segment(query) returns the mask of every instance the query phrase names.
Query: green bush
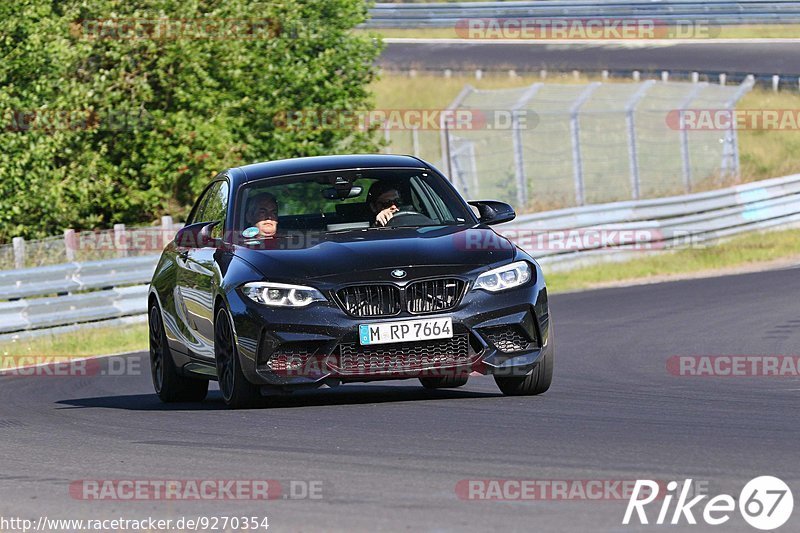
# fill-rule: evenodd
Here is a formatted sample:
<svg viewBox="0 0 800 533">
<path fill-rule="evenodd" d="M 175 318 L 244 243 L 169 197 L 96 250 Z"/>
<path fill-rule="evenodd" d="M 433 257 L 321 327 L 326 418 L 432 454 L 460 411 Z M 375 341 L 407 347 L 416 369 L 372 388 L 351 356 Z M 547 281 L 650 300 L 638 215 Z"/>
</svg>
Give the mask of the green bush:
<svg viewBox="0 0 800 533">
<path fill-rule="evenodd" d="M 183 215 L 199 190 L 221 169 L 262 160 L 345 152 L 372 152 L 378 148 L 371 132 L 352 129 L 282 127 L 275 118 L 292 111 L 367 109 L 371 98 L 367 88 L 377 74 L 374 64 L 382 44 L 371 35 L 350 31 L 368 15 L 364 0 L 283 0 L 279 3 L 251 3 L 244 0 L 18 0 L 0 3 L 0 108 L 4 127 L 0 129 L 0 243 L 18 235 L 33 238 L 60 233 L 63 228 L 89 229 L 118 223 L 147 224 L 163 214 Z M 181 31 L 165 34 L 160 29 L 165 21 L 182 21 Z"/>
</svg>

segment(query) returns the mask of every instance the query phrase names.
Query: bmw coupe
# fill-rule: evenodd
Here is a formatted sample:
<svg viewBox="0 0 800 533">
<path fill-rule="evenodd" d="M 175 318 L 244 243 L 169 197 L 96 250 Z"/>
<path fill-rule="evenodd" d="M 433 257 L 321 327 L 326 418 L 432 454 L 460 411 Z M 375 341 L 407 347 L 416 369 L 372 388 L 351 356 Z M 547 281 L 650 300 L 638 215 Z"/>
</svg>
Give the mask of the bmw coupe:
<svg viewBox="0 0 800 533">
<path fill-rule="evenodd" d="M 553 373 L 554 341 L 544 278 L 536 260 L 489 227 L 516 217 L 510 205 L 495 201 L 465 201 L 451 183 L 430 164 L 410 156 L 380 155 L 345 155 L 280 160 L 227 169 L 214 178 L 199 197 L 184 226 L 164 250 L 151 282 L 148 305 L 151 373 L 156 394 L 165 402 L 200 401 L 206 397 L 210 380 L 218 380 L 223 401 L 233 409 L 266 403 L 272 394 L 325 385 L 332 387 L 352 382 L 414 378 L 427 388 L 460 387 L 473 373 L 492 374 L 502 393 L 510 395 L 536 395 L 549 389 Z"/>
</svg>

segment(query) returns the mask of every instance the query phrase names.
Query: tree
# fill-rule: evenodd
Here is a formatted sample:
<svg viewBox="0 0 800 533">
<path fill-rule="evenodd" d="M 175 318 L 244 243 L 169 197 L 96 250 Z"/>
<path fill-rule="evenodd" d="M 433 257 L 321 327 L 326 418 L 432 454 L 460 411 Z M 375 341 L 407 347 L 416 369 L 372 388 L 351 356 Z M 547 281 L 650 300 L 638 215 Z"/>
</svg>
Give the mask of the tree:
<svg viewBox="0 0 800 533">
<path fill-rule="evenodd" d="M 283 0 L 279 3 L 250 3 L 243 0 L 19 0 L 0 4 L 0 105 L 4 128 L 0 130 L 0 242 L 17 235 L 36 237 L 56 234 L 66 227 L 85 229 L 118 223 L 149 223 L 162 214 L 184 215 L 199 190 L 221 169 L 262 160 L 346 152 L 372 152 L 378 148 L 371 131 L 352 126 L 347 128 L 287 127 L 283 120 L 287 113 L 346 112 L 367 108 L 371 102 L 368 86 L 377 73 L 374 64 L 382 45 L 373 35 L 351 31 L 368 15 L 364 0 Z"/>
</svg>

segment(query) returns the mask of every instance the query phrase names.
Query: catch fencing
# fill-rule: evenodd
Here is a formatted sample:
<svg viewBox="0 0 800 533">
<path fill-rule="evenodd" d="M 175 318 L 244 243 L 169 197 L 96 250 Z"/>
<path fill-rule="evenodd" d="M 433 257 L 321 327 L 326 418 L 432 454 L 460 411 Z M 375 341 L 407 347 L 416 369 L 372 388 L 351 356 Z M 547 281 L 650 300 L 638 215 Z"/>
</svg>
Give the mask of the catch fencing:
<svg viewBox="0 0 800 533">
<path fill-rule="evenodd" d="M 636 83 L 609 83 L 569 84 L 539 83 L 513 89 L 479 90 L 467 85 L 442 115 L 439 131 L 406 128 L 383 130 L 393 153 L 412 153 L 438 163 L 467 199 L 493 198 L 514 204 L 520 211 L 538 211 L 582 205 L 668 196 L 719 187 L 735 181 L 739 174 L 739 149 L 736 129 L 693 128 L 685 122 L 686 111 L 731 112 L 741 97 L 754 86 L 752 78 L 735 87 L 704 82 L 690 83 L 648 80 Z"/>
</svg>

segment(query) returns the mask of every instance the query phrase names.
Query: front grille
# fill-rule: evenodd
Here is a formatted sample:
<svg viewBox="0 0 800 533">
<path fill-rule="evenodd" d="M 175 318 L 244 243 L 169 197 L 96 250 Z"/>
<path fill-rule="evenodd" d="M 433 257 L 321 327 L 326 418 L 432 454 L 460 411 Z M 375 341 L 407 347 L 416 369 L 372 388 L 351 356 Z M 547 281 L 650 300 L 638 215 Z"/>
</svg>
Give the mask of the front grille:
<svg viewBox="0 0 800 533">
<path fill-rule="evenodd" d="M 466 282 L 457 278 L 424 280 L 411 283 L 404 290 L 393 284 L 355 285 L 340 289 L 336 294 L 340 305 L 346 312 L 355 317 L 369 317 L 392 316 L 399 314 L 403 306 L 409 313 L 418 314 L 440 312 L 452 309 L 459 304 L 464 293 Z"/>
<path fill-rule="evenodd" d="M 533 349 L 535 345 L 521 329 L 518 325 L 510 325 L 508 326 L 501 326 L 485 328 L 481 329 L 481 333 L 501 352 L 510 353 Z"/>
<path fill-rule="evenodd" d="M 341 374 L 354 375 L 381 374 L 424 370 L 427 369 L 470 365 L 473 361 L 470 354 L 469 334 L 457 334 L 453 338 L 381 345 L 363 346 L 356 343 L 340 343 L 328 365 Z"/>
<path fill-rule="evenodd" d="M 453 308 L 459 303 L 464 291 L 465 281 L 455 278 L 441 279 L 420 281 L 410 284 L 406 290 L 407 310 L 411 313 L 424 313 L 445 311 Z"/>
<path fill-rule="evenodd" d="M 393 285 L 385 284 L 383 285 L 359 285 L 347 287 L 339 290 L 337 296 L 341 305 L 346 312 L 356 317 L 366 317 L 389 316 L 398 314 L 401 309 L 400 292 L 399 288 Z"/>
</svg>

